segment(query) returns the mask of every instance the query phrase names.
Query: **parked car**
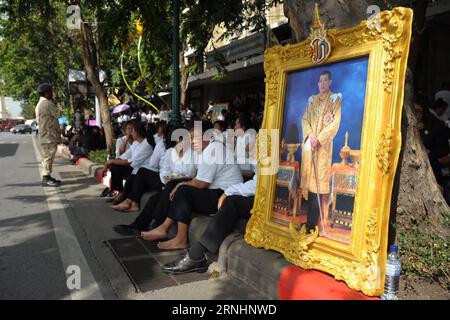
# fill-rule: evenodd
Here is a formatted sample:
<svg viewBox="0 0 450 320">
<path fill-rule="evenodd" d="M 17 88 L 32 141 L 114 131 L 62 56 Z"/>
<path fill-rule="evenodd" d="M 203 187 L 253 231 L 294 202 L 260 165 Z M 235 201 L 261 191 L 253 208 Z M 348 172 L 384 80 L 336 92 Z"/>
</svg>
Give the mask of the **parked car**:
<svg viewBox="0 0 450 320">
<path fill-rule="evenodd" d="M 32 129 L 29 125 L 21 124 L 22 125 L 17 125 L 13 130 L 12 128 L 12 133 L 17 134 L 17 133 L 24 134 L 28 133 L 30 134 L 32 133 Z"/>
</svg>

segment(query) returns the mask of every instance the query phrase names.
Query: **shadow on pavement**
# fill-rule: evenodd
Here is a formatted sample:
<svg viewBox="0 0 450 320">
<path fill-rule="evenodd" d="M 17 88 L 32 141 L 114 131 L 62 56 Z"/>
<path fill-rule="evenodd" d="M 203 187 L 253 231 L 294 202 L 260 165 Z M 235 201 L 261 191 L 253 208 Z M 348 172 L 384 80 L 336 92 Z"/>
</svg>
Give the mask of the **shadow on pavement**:
<svg viewBox="0 0 450 320">
<path fill-rule="evenodd" d="M 32 203 L 39 203 L 44 202 L 48 199 L 47 198 L 46 196 L 42 196 L 30 195 L 29 196 L 25 195 L 20 195 L 22 196 L 9 197 L 4 199 L 15 200 L 19 201 L 17 202 Z"/>
<path fill-rule="evenodd" d="M 15 299 L 34 300 L 63 299 L 67 297 L 69 293 L 65 285 L 66 280 L 51 222 L 48 212 L 43 212 L 38 214 L 17 218 L 6 219 L 0 221 L 0 234 L 8 236 L 0 242 L 0 281 L 1 285 L 0 298 L 6 300 Z"/>
<path fill-rule="evenodd" d="M 31 183 L 31 182 L 29 183 L 24 183 L 10 184 L 2 186 L 4 187 L 9 187 L 13 188 L 20 187 L 38 187 L 42 186 L 41 182 L 35 182 Z"/>
<path fill-rule="evenodd" d="M 16 154 L 19 144 L 0 144 L 0 158 L 5 157 L 12 157 Z"/>
</svg>

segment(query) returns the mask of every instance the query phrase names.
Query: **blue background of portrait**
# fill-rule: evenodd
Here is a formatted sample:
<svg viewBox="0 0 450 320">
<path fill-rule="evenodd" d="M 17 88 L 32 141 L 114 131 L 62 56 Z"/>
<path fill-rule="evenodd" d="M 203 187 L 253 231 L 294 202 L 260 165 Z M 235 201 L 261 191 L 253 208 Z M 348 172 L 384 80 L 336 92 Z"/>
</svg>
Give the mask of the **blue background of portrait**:
<svg viewBox="0 0 450 320">
<path fill-rule="evenodd" d="M 341 149 L 344 145 L 345 139 L 345 133 L 349 131 L 349 148 L 359 150 L 361 145 L 361 139 L 366 91 L 366 87 L 368 67 L 368 57 L 362 57 L 318 67 L 315 67 L 289 73 L 286 90 L 282 138 L 287 136 L 287 131 L 293 123 L 298 126 L 301 142 L 302 138 L 301 118 L 306 110 L 308 100 L 310 96 L 318 94 L 318 84 L 320 73 L 327 70 L 332 73 L 332 80 L 331 91 L 335 93 L 342 93 L 341 123 L 333 144 L 333 163 L 342 161 L 339 155 Z M 295 156 L 296 161 L 301 161 L 301 146 Z"/>
</svg>

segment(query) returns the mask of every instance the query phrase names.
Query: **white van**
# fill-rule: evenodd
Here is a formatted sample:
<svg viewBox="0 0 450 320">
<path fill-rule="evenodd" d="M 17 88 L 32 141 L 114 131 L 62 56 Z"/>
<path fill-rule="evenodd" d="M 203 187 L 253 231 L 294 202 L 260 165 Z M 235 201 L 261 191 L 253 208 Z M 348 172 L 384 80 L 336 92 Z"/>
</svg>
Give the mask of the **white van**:
<svg viewBox="0 0 450 320">
<path fill-rule="evenodd" d="M 36 131 L 37 127 L 37 121 L 35 120 L 26 120 L 25 123 L 25 125 L 27 125 L 31 127 L 32 129 L 32 131 Z"/>
</svg>

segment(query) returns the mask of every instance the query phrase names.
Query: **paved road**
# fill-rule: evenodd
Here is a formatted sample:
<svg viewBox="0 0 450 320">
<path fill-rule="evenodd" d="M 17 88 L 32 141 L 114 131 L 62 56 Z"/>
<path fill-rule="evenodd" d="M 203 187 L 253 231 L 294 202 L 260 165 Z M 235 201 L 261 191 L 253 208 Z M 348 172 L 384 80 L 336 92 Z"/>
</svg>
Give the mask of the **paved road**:
<svg viewBox="0 0 450 320">
<path fill-rule="evenodd" d="M 35 152 L 30 135 L 13 135 L 9 133 L 0 133 L 0 246 L 0 299 L 63 299 L 70 296 L 66 286 L 65 273 L 62 265 L 50 215 L 48 208 L 44 191 L 40 184 L 40 177 Z"/>
<path fill-rule="evenodd" d="M 38 147 L 39 141 L 30 135 L 13 135 L 9 133 L 0 133 L 0 270 L 0 299 L 102 299 L 103 297 L 89 265 L 69 220 L 64 202 L 60 197 L 60 191 L 56 188 L 42 188 L 40 181 L 39 164 L 40 152 Z M 69 277 L 79 270 L 80 277 Z M 68 279 L 72 289 L 68 290 Z M 67 269 L 71 266 L 76 269 Z"/>
</svg>

